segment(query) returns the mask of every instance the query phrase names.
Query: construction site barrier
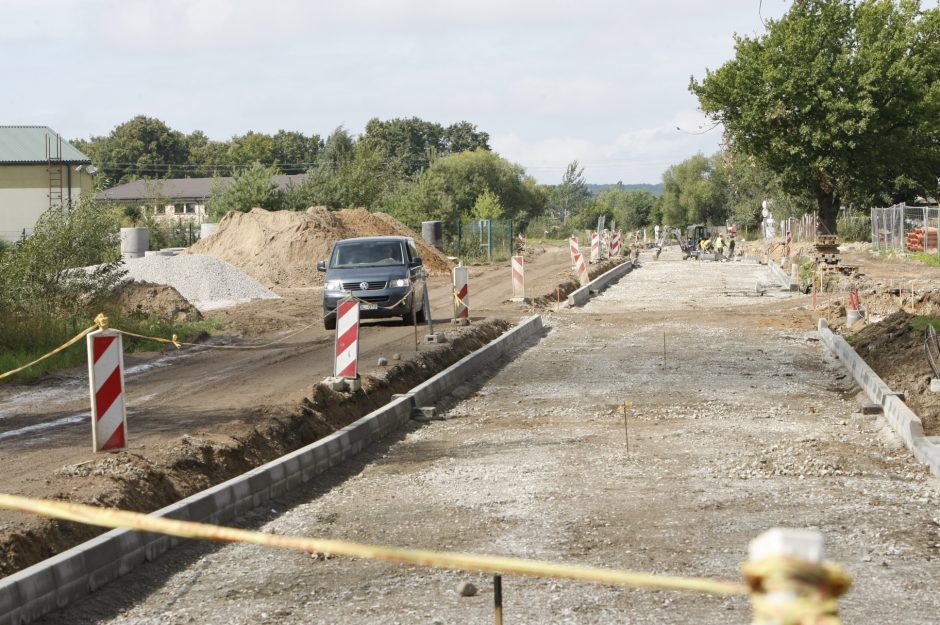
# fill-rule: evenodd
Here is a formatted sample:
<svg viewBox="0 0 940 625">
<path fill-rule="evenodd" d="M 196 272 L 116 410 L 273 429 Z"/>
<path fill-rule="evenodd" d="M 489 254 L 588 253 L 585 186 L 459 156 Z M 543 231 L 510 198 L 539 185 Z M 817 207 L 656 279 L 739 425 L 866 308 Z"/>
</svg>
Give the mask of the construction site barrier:
<svg viewBox="0 0 940 625">
<path fill-rule="evenodd" d="M 93 443 L 93 452 L 118 450 L 127 447 L 126 409 L 124 391 L 124 375 L 123 346 L 121 333 L 111 329 L 102 328 L 89 333 L 87 337 L 87 345 Z"/>
<path fill-rule="evenodd" d="M 579 244 L 577 236 L 571 236 L 568 241 L 569 243 L 569 250 L 571 261 L 571 266 L 576 269 L 576 264 L 575 257 L 579 252 Z"/>
<path fill-rule="evenodd" d="M 599 262 L 601 257 L 600 248 L 600 238 L 599 233 L 595 232 L 591 232 L 591 241 L 590 262 L 593 263 Z"/>
<path fill-rule="evenodd" d="M 818 332 L 823 342 L 832 353 L 837 356 L 859 385 L 873 402 L 881 406 L 886 419 L 893 429 L 920 462 L 926 464 L 934 475 L 940 476 L 940 446 L 932 442 L 924 433 L 922 421 L 906 404 L 901 398 L 899 393 L 893 391 L 855 351 L 843 338 L 831 331 L 825 318 L 818 320 Z"/>
<path fill-rule="evenodd" d="M 469 320 L 470 311 L 469 306 L 469 268 L 462 265 L 453 268 L 454 307 L 453 318 L 455 321 L 463 319 Z"/>
<path fill-rule="evenodd" d="M 524 258 L 521 256 L 513 256 L 511 260 L 512 284 L 512 301 L 525 301 L 524 269 Z"/>
<path fill-rule="evenodd" d="M 412 390 L 336 432 L 260 467 L 159 510 L 148 516 L 213 523 L 226 523 L 310 480 L 357 454 L 367 446 L 407 423 L 416 405 L 428 405 L 479 372 L 492 371 L 494 363 L 502 356 L 528 343 L 543 332 L 542 318 L 536 314 Z M 179 543 L 180 539 L 116 529 L 92 540 L 0 580 L 0 625 L 24 625 L 56 609 L 61 608 L 129 572 L 146 561 L 152 561 Z"/>
<path fill-rule="evenodd" d="M 337 320 L 335 332 L 334 367 L 334 376 L 343 378 L 352 379 L 358 378 L 359 334 L 359 302 L 350 297 L 337 303 Z"/>
<path fill-rule="evenodd" d="M 621 233 L 618 231 L 613 233 L 612 238 L 610 252 L 610 256 L 613 258 L 619 258 L 621 255 Z"/>
</svg>

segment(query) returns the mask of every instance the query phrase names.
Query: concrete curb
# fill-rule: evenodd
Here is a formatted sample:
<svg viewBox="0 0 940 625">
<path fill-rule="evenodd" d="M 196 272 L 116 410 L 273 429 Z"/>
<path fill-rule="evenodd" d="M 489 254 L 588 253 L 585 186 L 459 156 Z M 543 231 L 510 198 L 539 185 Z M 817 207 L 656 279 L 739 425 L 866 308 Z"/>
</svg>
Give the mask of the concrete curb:
<svg viewBox="0 0 940 625">
<path fill-rule="evenodd" d="M 914 454 L 917 460 L 928 466 L 934 475 L 940 476 L 940 446 L 933 443 L 925 436 L 921 420 L 901 399 L 871 368 L 842 337 L 835 334 L 829 328 L 826 320 L 822 317 L 818 323 L 819 335 L 830 351 L 838 357 L 872 401 L 881 406 L 885 417 L 893 429 L 904 441 L 907 446 Z"/>
<path fill-rule="evenodd" d="M 333 434 L 235 478 L 203 491 L 155 512 L 153 516 L 218 524 L 224 524 L 328 470 L 355 455 L 370 444 L 399 428 L 410 419 L 413 406 L 429 404 L 479 372 L 503 355 L 541 333 L 543 329 L 541 316 L 535 315 L 405 394 Z M 145 562 L 154 560 L 184 540 L 161 535 L 116 529 L 17 573 L 0 580 L 0 625 L 25 625 L 98 589 Z"/>
<path fill-rule="evenodd" d="M 768 260 L 767 265 L 774 277 L 780 282 L 781 286 L 784 290 L 795 291 L 799 291 L 799 284 L 793 283 L 789 275 L 778 265 L 772 260 Z"/>
<path fill-rule="evenodd" d="M 634 265 L 634 261 L 627 261 L 601 275 L 586 285 L 576 290 L 569 294 L 567 300 L 568 306 L 581 306 L 588 302 L 594 294 L 598 293 L 615 281 L 633 269 Z"/>
</svg>

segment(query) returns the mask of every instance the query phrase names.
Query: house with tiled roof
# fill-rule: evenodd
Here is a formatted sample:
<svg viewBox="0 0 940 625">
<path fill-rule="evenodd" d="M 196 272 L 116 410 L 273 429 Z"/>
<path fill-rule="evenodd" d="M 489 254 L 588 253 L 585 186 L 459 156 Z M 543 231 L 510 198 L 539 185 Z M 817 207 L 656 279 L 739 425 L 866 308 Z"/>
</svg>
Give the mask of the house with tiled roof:
<svg viewBox="0 0 940 625">
<path fill-rule="evenodd" d="M 13 241 L 31 233 L 40 215 L 53 206 L 70 206 L 77 203 L 82 193 L 93 191 L 91 159 L 59 136 L 55 131 L 46 126 L 0 126 L 0 240 Z"/>
</svg>

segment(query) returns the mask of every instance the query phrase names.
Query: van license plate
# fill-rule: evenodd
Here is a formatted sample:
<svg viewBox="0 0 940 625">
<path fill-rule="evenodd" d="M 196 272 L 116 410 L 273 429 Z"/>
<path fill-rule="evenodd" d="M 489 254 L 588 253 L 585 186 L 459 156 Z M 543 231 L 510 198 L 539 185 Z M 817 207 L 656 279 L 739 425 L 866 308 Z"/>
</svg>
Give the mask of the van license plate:
<svg viewBox="0 0 940 625">
<path fill-rule="evenodd" d="M 361 310 L 377 310 L 378 306 L 377 304 L 373 303 L 360 303 L 359 308 Z"/>
</svg>

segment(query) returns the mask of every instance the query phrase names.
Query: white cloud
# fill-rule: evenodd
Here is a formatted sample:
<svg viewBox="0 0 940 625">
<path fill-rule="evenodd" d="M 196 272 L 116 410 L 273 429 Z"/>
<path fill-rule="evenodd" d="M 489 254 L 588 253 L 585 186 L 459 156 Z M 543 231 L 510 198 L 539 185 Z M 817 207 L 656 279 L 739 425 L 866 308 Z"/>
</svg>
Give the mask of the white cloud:
<svg viewBox="0 0 940 625">
<path fill-rule="evenodd" d="M 0 123 L 47 123 L 71 138 L 104 133 L 137 114 L 156 116 L 184 132 L 201 129 L 219 140 L 251 130 L 270 132 L 282 128 L 327 134 L 340 123 L 358 133 L 370 117 L 416 116 L 446 124 L 466 119 L 492 135 L 494 148 L 528 167 L 540 180 L 555 181 L 572 158 L 585 162 L 590 180 L 656 181 L 665 167 L 699 151 L 714 152 L 720 138 L 717 131 L 703 136 L 676 132 L 676 125 L 694 133 L 702 120 L 687 89 L 689 75 L 700 76 L 732 56 L 732 32 L 753 32 L 761 28 L 755 0 L 724 0 L 718 5 L 697 0 L 584 0 L 576 4 L 554 0 L 343 0 L 0 0 L 0 52 L 11 61 L 5 71 L 5 90 L 17 98 L 0 98 Z M 780 14 L 789 3 L 782 0 L 763 0 L 764 18 Z M 60 80 L 53 98 L 44 80 L 53 74 Z"/>
<path fill-rule="evenodd" d="M 503 156 L 526 167 L 527 172 L 542 183 L 553 183 L 560 180 L 569 162 L 576 158 L 585 169 L 585 178 L 592 182 L 659 182 L 665 169 L 697 153 L 711 154 L 718 151 L 721 138 L 721 127 L 700 135 L 688 130 L 706 121 L 700 112 L 691 110 L 683 111 L 657 126 L 628 130 L 612 136 L 608 139 L 594 140 L 571 137 L 544 138 L 529 140 L 517 134 L 497 135 L 492 137 L 493 148 Z"/>
</svg>

